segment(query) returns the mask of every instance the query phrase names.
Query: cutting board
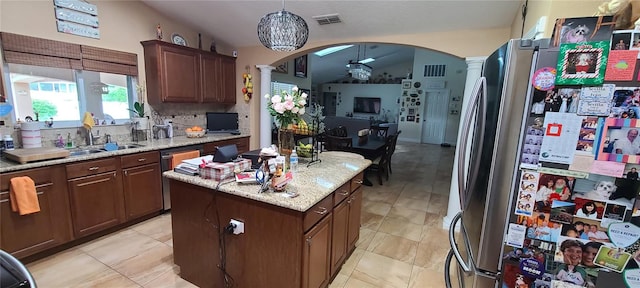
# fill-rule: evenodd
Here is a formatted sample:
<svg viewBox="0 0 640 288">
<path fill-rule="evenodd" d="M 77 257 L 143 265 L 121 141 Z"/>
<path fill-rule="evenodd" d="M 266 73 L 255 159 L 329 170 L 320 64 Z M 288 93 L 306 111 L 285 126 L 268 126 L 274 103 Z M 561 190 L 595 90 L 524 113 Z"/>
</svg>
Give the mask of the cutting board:
<svg viewBox="0 0 640 288">
<path fill-rule="evenodd" d="M 39 148 L 32 148 L 22 149 L 8 150 L 4 151 L 6 158 L 23 164 L 30 162 L 37 161 L 47 160 L 59 158 L 63 158 L 67 157 L 71 154 L 68 150 L 61 148 L 47 148 L 41 147 Z"/>
</svg>

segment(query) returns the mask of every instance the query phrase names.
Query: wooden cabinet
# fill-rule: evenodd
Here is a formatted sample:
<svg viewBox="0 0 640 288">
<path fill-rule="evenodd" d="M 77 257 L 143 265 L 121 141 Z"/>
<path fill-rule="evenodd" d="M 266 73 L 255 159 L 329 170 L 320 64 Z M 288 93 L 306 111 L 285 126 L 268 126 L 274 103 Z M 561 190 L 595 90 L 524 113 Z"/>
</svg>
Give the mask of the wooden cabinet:
<svg viewBox="0 0 640 288">
<path fill-rule="evenodd" d="M 333 216 L 331 259 L 331 275 L 335 275 L 348 256 L 355 248 L 355 244 L 359 238 L 360 226 L 360 219 L 362 199 L 362 195 L 358 175 L 351 181 L 346 183 L 334 192 L 334 198 L 336 205 L 334 209 Z M 354 186 L 355 190 L 351 191 Z"/>
<path fill-rule="evenodd" d="M 147 79 L 148 101 L 153 104 L 160 103 L 208 103 L 235 104 L 235 58 L 192 48 L 176 45 L 166 42 L 155 40 L 141 42 L 144 48 L 145 68 Z"/>
<path fill-rule="evenodd" d="M 331 259 L 331 274 L 337 273 L 337 272 L 345 260 L 347 253 L 347 241 L 349 218 L 349 205 L 347 201 L 343 201 L 335 207 L 333 213 L 332 236 Z"/>
<path fill-rule="evenodd" d="M 73 239 L 71 227 L 71 218 L 69 210 L 69 199 L 66 192 L 66 180 L 64 166 L 53 166 L 44 168 L 39 168 L 3 174 L 0 178 L 0 249 L 4 250 L 19 258 L 23 258 L 67 242 Z M 12 212 L 9 196 L 9 182 L 12 177 L 27 176 L 34 180 L 41 212 L 20 216 L 17 212 Z"/>
<path fill-rule="evenodd" d="M 332 232 L 331 226 L 332 222 L 332 215 L 330 214 L 304 235 L 303 257 L 302 284 L 302 288 L 313 288 L 326 287 L 330 278 L 330 268 Z"/>
<path fill-rule="evenodd" d="M 68 190 L 70 197 L 70 202 L 73 227 L 73 230 L 76 237 L 82 237 L 97 232 L 124 222 L 125 218 L 124 200 L 122 186 L 122 181 L 119 171 L 119 165 L 116 158 L 105 159 L 74 164 L 67 165 L 68 185 Z M 79 178 L 70 178 L 74 176 Z"/>
<path fill-rule="evenodd" d="M 126 220 L 130 220 L 154 213 L 162 210 L 162 191 L 161 172 L 159 164 L 159 153 L 156 151 L 123 156 L 121 156 L 121 164 L 123 168 L 123 177 L 122 179 L 126 217 Z"/>
<path fill-rule="evenodd" d="M 349 218 L 347 244 L 348 253 L 350 253 L 355 249 L 355 245 L 359 237 L 361 221 L 362 194 L 362 188 L 357 188 L 352 194 L 349 200 L 347 201 L 349 205 Z"/>
<path fill-rule="evenodd" d="M 203 154 L 208 155 L 214 155 L 217 149 L 216 147 L 224 146 L 229 145 L 236 144 L 239 154 L 249 151 L 249 137 L 247 136 L 245 137 L 240 137 L 238 138 L 219 141 L 212 142 L 203 144 Z"/>
</svg>

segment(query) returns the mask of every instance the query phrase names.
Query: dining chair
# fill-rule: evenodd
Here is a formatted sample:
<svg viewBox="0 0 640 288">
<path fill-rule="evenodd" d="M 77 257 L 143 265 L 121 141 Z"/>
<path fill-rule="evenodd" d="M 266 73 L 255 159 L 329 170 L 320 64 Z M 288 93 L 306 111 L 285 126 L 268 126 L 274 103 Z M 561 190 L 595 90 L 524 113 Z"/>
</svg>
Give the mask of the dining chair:
<svg viewBox="0 0 640 288">
<path fill-rule="evenodd" d="M 340 125 L 336 127 L 332 129 L 331 129 L 328 135 L 340 137 L 347 137 L 347 132 L 348 134 L 347 128 L 344 126 Z"/>
<path fill-rule="evenodd" d="M 352 141 L 353 141 L 351 137 L 341 137 L 330 135 L 326 135 L 326 141 L 325 146 L 326 150 L 331 151 L 349 151 L 352 146 Z"/>
<path fill-rule="evenodd" d="M 387 181 L 389 180 L 388 166 L 388 162 L 390 159 L 389 154 L 391 151 L 391 147 L 393 142 L 396 135 L 393 135 L 386 138 L 385 144 L 382 155 L 373 160 L 371 165 L 369 166 L 369 170 L 373 170 L 377 172 L 378 181 L 380 185 L 383 185 L 382 175 L 384 174 Z"/>
<path fill-rule="evenodd" d="M 400 130 L 398 130 L 396 134 L 392 135 L 394 138 L 392 144 L 390 148 L 391 150 L 389 154 L 388 165 L 389 174 L 392 174 L 391 164 L 391 160 L 392 156 L 394 153 L 396 148 L 397 142 L 399 136 L 402 131 Z"/>
<path fill-rule="evenodd" d="M 387 137 L 389 126 L 383 126 L 377 125 L 379 126 L 372 126 L 373 134 L 379 137 L 383 138 Z"/>
</svg>

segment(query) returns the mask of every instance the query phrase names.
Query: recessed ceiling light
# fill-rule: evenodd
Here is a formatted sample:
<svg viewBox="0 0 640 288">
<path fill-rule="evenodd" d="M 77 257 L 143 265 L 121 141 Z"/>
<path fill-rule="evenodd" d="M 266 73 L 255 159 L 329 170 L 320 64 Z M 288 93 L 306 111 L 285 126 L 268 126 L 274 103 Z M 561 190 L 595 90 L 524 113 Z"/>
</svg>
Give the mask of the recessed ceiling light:
<svg viewBox="0 0 640 288">
<path fill-rule="evenodd" d="M 313 53 L 317 56 L 321 57 L 349 48 L 353 46 L 354 45 L 339 45 L 341 46 L 337 46 L 326 48 L 322 50 Z"/>
</svg>

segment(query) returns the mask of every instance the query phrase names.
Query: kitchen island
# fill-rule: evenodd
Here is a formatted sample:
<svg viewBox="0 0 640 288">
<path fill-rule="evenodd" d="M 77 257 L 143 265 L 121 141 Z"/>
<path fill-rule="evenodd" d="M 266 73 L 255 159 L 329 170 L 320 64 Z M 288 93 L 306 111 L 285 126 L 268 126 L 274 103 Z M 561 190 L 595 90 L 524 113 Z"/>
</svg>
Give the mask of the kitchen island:
<svg viewBox="0 0 640 288">
<path fill-rule="evenodd" d="M 322 162 L 308 167 L 302 162 L 292 183 L 287 186 L 288 190 L 300 194 L 293 198 L 286 197 L 286 193 L 265 192 L 260 194 L 258 184 L 239 184 L 232 180 L 217 181 L 165 171 L 164 176 L 170 179 L 171 193 L 174 263 L 180 267 L 181 277 L 201 287 L 225 287 L 225 281 L 233 283 L 235 287 L 326 287 L 355 247 L 359 235 L 362 194 L 361 187 L 363 172 L 372 162 L 354 154 L 341 152 L 327 152 L 319 154 Z M 236 235 L 225 230 L 232 218 L 244 223 L 244 233 Z"/>
</svg>

